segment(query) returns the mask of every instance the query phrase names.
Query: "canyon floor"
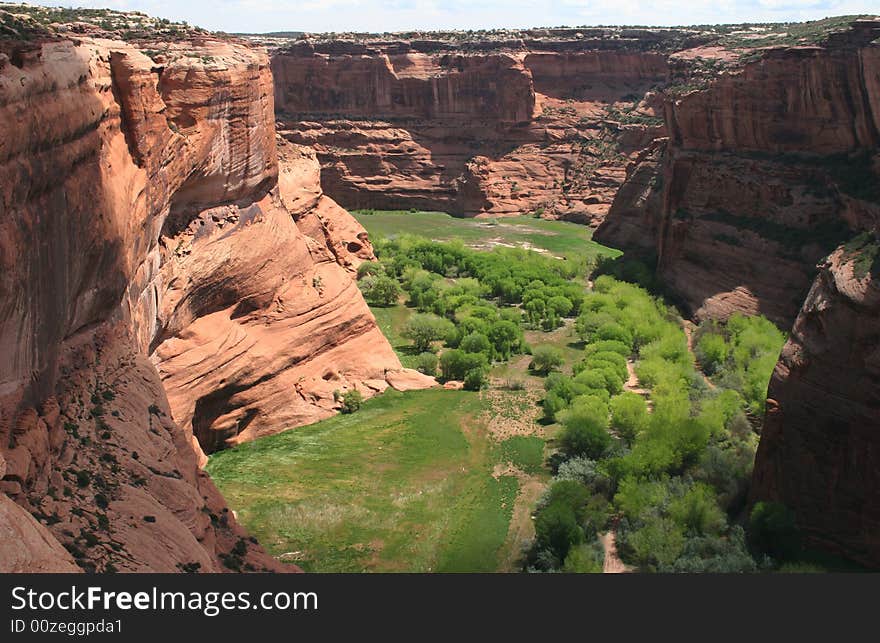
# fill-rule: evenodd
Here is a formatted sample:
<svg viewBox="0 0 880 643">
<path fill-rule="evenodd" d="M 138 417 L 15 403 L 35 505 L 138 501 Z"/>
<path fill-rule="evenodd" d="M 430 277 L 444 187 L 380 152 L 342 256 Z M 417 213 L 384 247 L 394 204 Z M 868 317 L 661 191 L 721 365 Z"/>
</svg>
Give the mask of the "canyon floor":
<svg viewBox="0 0 880 643">
<path fill-rule="evenodd" d="M 529 372 L 529 355 L 493 367 L 488 390 L 473 392 L 440 388 L 402 393 L 390 390 L 366 402 L 360 410 L 211 455 L 208 470 L 239 518 L 274 556 L 312 572 L 473 572 L 518 571 L 523 549 L 534 538 L 533 509 L 552 477 L 545 460 L 553 451 L 559 424 L 540 424 L 543 379 Z M 354 214 L 374 237 L 408 233 L 443 241 L 458 240 L 477 250 L 500 246 L 522 247 L 572 260 L 620 254 L 590 240 L 591 229 L 572 223 L 521 217 L 503 219 L 457 219 L 443 213 L 423 212 L 366 211 Z M 403 304 L 372 308 L 379 325 L 405 366 L 412 365 L 416 355 L 400 331 L 415 311 Z M 551 345 L 563 352 L 567 372 L 582 350 L 570 321 L 554 332 L 528 331 L 525 339 L 532 345 Z"/>
</svg>

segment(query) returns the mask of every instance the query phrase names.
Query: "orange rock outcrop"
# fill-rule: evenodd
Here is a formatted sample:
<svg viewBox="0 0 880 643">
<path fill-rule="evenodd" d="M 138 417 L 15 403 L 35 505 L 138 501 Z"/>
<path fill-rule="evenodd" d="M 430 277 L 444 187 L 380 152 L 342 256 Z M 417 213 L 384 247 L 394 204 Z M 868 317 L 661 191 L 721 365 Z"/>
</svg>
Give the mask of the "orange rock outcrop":
<svg viewBox="0 0 880 643">
<path fill-rule="evenodd" d="M 0 454 L 5 464 L 0 485 L 0 530 L 19 539 L 0 556 L 2 571 L 82 569 L 88 571 L 252 571 L 282 569 L 238 525 L 200 464 L 201 450 L 192 430 L 208 449 L 295 426 L 333 413 L 333 390 L 357 386 L 368 394 L 401 368 L 357 290 L 351 271 L 372 253 L 364 231 L 318 189 L 316 163 L 307 150 L 285 150 L 279 176 L 271 70 L 265 53 L 238 42 L 193 33 L 184 40 L 156 43 L 55 35 L 4 44 L 0 58 L 0 349 Z"/>
</svg>

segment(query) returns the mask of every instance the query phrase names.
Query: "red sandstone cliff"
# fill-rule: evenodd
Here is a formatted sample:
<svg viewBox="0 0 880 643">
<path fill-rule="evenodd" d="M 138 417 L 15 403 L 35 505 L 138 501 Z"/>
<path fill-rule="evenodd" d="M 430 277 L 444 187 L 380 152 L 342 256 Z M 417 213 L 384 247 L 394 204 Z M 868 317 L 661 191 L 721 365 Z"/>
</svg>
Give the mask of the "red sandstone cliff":
<svg viewBox="0 0 880 643">
<path fill-rule="evenodd" d="M 764 314 L 785 326 L 791 323 L 812 281 L 816 263 L 856 231 L 874 228 L 880 221 L 877 154 L 880 143 L 880 48 L 874 40 L 880 33 L 880 21 L 861 21 L 856 27 L 819 45 L 771 49 L 743 68 L 719 74 L 708 87 L 669 97 L 664 108 L 669 140 L 657 141 L 628 168 L 628 180 L 620 190 L 604 224 L 597 231 L 597 239 L 619 247 L 641 248 L 657 255 L 659 277 L 696 316 L 725 317 L 737 310 Z"/>
<path fill-rule="evenodd" d="M 878 263 L 866 275 L 855 272 L 855 256 L 841 248 L 824 263 L 802 307 L 770 383 L 767 413 L 754 469 L 752 496 L 755 500 L 776 500 L 793 509 L 809 544 L 819 546 L 871 566 L 880 565 L 880 452 L 877 433 L 880 426 L 880 295 Z"/>
<path fill-rule="evenodd" d="M 660 279 L 696 317 L 724 317 L 735 311 L 765 314 L 783 326 L 795 325 L 770 383 L 768 411 L 755 465 L 752 500 L 780 500 L 792 509 L 809 542 L 868 565 L 880 565 L 877 449 L 880 424 L 877 370 L 878 318 L 875 265 L 860 278 L 853 275 L 853 257 L 840 245 L 862 231 L 878 232 L 880 217 L 880 20 L 864 20 L 816 45 L 774 48 L 743 68 L 719 75 L 710 83 L 670 97 L 664 109 L 669 138 L 656 140 L 627 170 L 628 175 L 596 237 L 601 241 L 655 255 Z"/>
<path fill-rule="evenodd" d="M 302 424 L 332 412 L 332 389 L 359 386 L 368 393 L 392 382 L 403 387 L 427 383 L 404 373 L 359 294 L 349 271 L 372 252 L 362 228 L 318 190 L 316 164 L 307 151 L 284 152 L 279 178 L 271 73 L 266 55 L 244 45 L 196 34 L 183 41 L 133 44 L 96 37 L 72 38 L 48 34 L 27 42 L 3 41 L 0 56 L 0 345 L 6 358 L 0 365 L 0 543 L 2 571 L 170 571 L 275 570 L 281 567 L 241 530 L 200 464 L 193 428 L 209 448 Z"/>
<path fill-rule="evenodd" d="M 553 51 L 553 46 L 566 43 L 471 43 L 470 49 L 428 42 L 298 44 L 272 54 L 276 101 L 283 136 L 291 141 L 315 147 L 322 165 L 323 189 L 346 207 L 441 210 L 461 215 L 514 215 L 539 210 L 549 215 L 596 223 L 602 218 L 623 178 L 629 155 L 646 144 L 658 131 L 653 101 L 645 93 L 667 77 L 666 58 L 661 52 L 607 49 L 612 41 L 601 40 L 574 51 Z"/>
</svg>

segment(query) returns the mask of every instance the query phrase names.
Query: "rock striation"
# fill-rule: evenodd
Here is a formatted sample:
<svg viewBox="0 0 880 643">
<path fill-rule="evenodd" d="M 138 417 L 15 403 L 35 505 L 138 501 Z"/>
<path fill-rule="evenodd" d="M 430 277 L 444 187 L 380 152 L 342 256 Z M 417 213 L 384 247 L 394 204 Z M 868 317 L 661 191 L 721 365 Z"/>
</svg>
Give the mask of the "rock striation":
<svg viewBox="0 0 880 643">
<path fill-rule="evenodd" d="M 877 464 L 873 454 L 880 448 L 880 394 L 877 384 L 877 269 L 874 260 L 880 211 L 880 19 L 860 19 L 810 45 L 772 47 L 755 55 L 743 66 L 668 97 L 664 110 L 668 136 L 657 139 L 635 158 L 596 239 L 640 252 L 656 261 L 658 277 L 682 306 L 697 318 L 724 318 L 735 312 L 762 313 L 792 331 L 770 383 L 767 415 L 755 466 L 751 500 L 774 500 L 790 506 L 809 543 L 872 566 L 880 564 L 878 545 Z"/>
<path fill-rule="evenodd" d="M 616 42 L 602 36 L 583 43 L 570 34 L 543 39 L 459 44 L 447 41 L 299 42 L 275 50 L 272 57 L 276 102 L 281 134 L 290 141 L 314 147 L 321 163 L 324 190 L 347 208 L 440 210 L 463 216 L 505 216 L 531 212 L 594 224 L 602 219 L 624 177 L 629 156 L 663 130 L 650 89 L 666 81 L 667 56 L 650 48 L 668 46 L 663 40 L 631 38 Z"/>
<path fill-rule="evenodd" d="M 818 546 L 872 567 L 880 566 L 880 462 L 878 458 L 878 428 L 880 424 L 880 267 L 875 263 L 869 273 L 861 274 L 857 266 L 860 255 L 841 248 L 824 262 L 798 316 L 770 382 L 766 417 L 754 471 L 752 499 L 779 501 L 795 511 L 799 527 L 810 545 Z"/>
<path fill-rule="evenodd" d="M 280 164 L 275 132 L 272 77 L 266 53 L 241 42 L 192 30 L 160 41 L 110 39 L 96 27 L 77 27 L 83 34 L 45 29 L 0 17 L 29 38 L 0 38 L 0 347 L 6 357 L 0 365 L 0 532 L 17 542 L 3 545 L 0 571 L 257 571 L 283 568 L 241 529 L 200 464 L 206 450 L 302 424 L 334 412 L 333 390 L 360 387 L 367 395 L 399 376 L 411 387 L 432 384 L 404 372 L 357 290 L 351 271 L 373 254 L 363 229 L 319 190 L 315 157 L 307 150 L 283 149 Z"/>
</svg>

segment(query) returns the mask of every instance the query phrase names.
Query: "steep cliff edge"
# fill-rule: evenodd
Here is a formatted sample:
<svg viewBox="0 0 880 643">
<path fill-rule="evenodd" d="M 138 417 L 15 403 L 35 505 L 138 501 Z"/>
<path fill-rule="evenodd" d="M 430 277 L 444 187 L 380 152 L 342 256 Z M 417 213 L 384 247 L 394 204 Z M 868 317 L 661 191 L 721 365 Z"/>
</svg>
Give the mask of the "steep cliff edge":
<svg viewBox="0 0 880 643">
<path fill-rule="evenodd" d="M 7 357 L 0 366 L 1 530 L 22 540 L 0 558 L 3 571 L 82 569 L 88 571 L 245 571 L 283 568 L 242 531 L 200 464 L 193 427 L 212 449 L 229 437 L 240 439 L 286 428 L 332 412 L 327 387 L 362 386 L 367 393 L 387 386 L 385 376 L 406 386 L 427 384 L 404 373 L 355 287 L 350 271 L 372 252 L 361 228 L 315 187 L 315 163 L 304 150 L 289 156 L 279 175 L 271 75 L 267 55 L 244 44 L 191 31 L 160 41 L 106 39 L 99 28 L 73 25 L 90 36 L 59 32 L 16 18 L 15 34 L 29 28 L 28 39 L 0 37 L 0 346 Z M 342 364 L 344 373 L 329 373 L 328 363 Z M 312 179 L 288 181 L 297 171 Z"/>
<path fill-rule="evenodd" d="M 665 117 L 669 139 L 657 141 L 628 168 L 628 178 L 595 238 L 618 247 L 640 248 L 656 256 L 659 277 L 696 317 L 725 317 L 737 310 L 764 314 L 783 326 L 790 326 L 812 281 L 816 263 L 858 230 L 872 229 L 880 220 L 880 195 L 877 191 L 880 102 L 878 91 L 880 21 L 862 20 L 816 44 L 771 48 L 751 54 L 752 62 L 717 73 L 706 85 L 672 87 L 666 92 Z M 702 55 L 716 55 L 714 66 L 721 68 L 730 51 L 702 51 Z"/>
<path fill-rule="evenodd" d="M 798 525 L 808 542 L 874 567 L 880 565 L 880 372 L 880 263 L 876 262 L 877 240 L 870 247 L 851 254 L 841 247 L 824 263 L 801 309 L 771 381 L 768 394 L 768 410 L 756 460 L 752 492 L 753 499 L 779 501 L 795 511 Z M 874 253 L 865 259 L 874 266 L 860 273 L 857 263 L 866 251 Z"/>
</svg>

